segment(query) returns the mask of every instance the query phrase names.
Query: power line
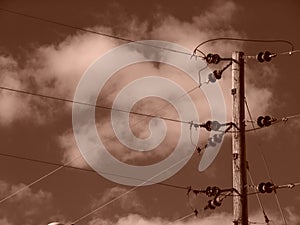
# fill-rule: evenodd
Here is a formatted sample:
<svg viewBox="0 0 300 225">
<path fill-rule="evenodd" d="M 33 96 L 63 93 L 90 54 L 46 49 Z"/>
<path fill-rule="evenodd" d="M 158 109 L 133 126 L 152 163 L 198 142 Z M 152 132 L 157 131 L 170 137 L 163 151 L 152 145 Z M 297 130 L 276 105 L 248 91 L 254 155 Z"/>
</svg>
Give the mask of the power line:
<svg viewBox="0 0 300 225">
<path fill-rule="evenodd" d="M 175 163 L 171 166 L 158 173 L 144 182 L 140 184 L 139 185 L 132 188 L 124 193 L 120 194 L 122 195 L 117 196 L 111 200 L 99 206 L 91 211 L 86 213 L 73 221 L 72 224 L 74 224 L 80 221 L 93 214 L 99 210 L 116 201 L 127 194 L 128 194 L 137 189 L 141 187 L 150 180 L 151 180 L 160 175 L 164 173 L 170 169 L 171 168 L 175 166 L 183 161 L 187 158 L 189 157 L 189 155 L 184 157 L 183 158 Z"/>
<path fill-rule="evenodd" d="M 170 225 L 180 221 L 182 221 L 192 216 L 196 216 L 195 215 L 194 211 L 193 213 L 188 214 L 177 219 L 167 224 L 169 225 L 170 223 Z"/>
<path fill-rule="evenodd" d="M 167 121 L 175 122 L 180 123 L 187 124 L 191 125 L 191 121 L 186 121 L 165 117 L 156 115 L 137 112 L 133 111 L 129 111 L 121 109 L 115 108 L 110 107 L 97 104 L 92 104 L 84 102 L 75 101 L 70 99 L 53 96 L 36 93 L 24 90 L 23 90 L 1 86 L 0 85 L 0 89 L 6 91 L 29 95 L 37 97 L 50 99 L 58 101 L 66 102 L 70 103 L 83 105 L 96 108 L 115 111 L 125 113 L 146 117 L 153 118 L 158 118 Z M 295 115 L 289 116 L 284 117 L 280 120 L 275 121 L 271 124 L 275 124 L 281 122 L 286 122 L 290 119 L 297 118 L 295 117 L 300 117 L 300 113 Z M 180 98 L 188 94 L 189 94 L 198 88 L 199 88 L 199 86 L 195 86 L 195 87 L 191 89 L 184 94 L 176 98 L 175 99 L 175 100 Z M 247 132 L 255 131 L 261 129 L 266 128 L 264 127 L 256 127 L 254 126 L 253 128 L 245 130 Z M 228 131 L 228 133 L 231 133 L 235 131 L 233 131 Z M 162 107 L 159 111 L 164 108 L 166 107 Z M 251 120 L 251 124 L 253 122 L 252 118 Z M 198 124 L 194 122 L 193 122 L 193 124 Z"/>
<path fill-rule="evenodd" d="M 118 40 L 125 42 L 134 42 L 137 44 L 146 46 L 172 52 L 186 55 L 191 56 L 196 56 L 190 53 L 178 50 L 165 47 L 161 47 L 149 44 L 138 42 L 134 40 L 118 36 L 111 34 L 105 33 L 83 28 L 77 26 L 66 24 L 61 22 L 48 19 L 32 15 L 17 11 L 9 9 L 3 8 L 1 6 L 0 11 L 2 11 L 8 13 L 25 17 L 40 21 L 47 23 L 49 23 L 65 27 L 81 31 L 94 34 L 101 36 Z"/>
<path fill-rule="evenodd" d="M 262 150 L 260 142 L 256 130 L 254 130 L 254 132 L 257 140 L 258 146 L 259 151 L 264 163 L 264 165 L 266 169 L 268 176 L 268 177 L 273 184 L 273 182 L 271 175 L 270 170 L 270 169 L 266 160 L 266 158 Z M 282 209 L 281 205 L 276 192 L 274 192 L 275 197 L 277 205 L 281 214 L 284 224 L 287 225 L 287 221 Z M 247 102 L 247 101 L 245 96 L 244 100 L 249 117 L 252 122 L 251 122 L 253 129 L 255 128 L 254 126 L 254 122 L 251 114 L 249 106 Z"/>
<path fill-rule="evenodd" d="M 199 51 L 198 48 L 203 45 L 210 42 L 218 41 L 222 40 L 233 41 L 252 42 L 263 43 L 285 43 L 291 46 L 291 52 L 294 51 L 294 47 L 293 43 L 287 40 L 277 39 L 272 39 L 268 40 L 262 39 L 255 39 L 245 38 L 227 37 L 218 37 L 220 38 L 215 38 L 207 40 L 202 42 L 194 49 L 193 53 L 196 54 L 197 51 Z M 205 53 L 201 52 L 199 53 L 203 54 Z"/>
<path fill-rule="evenodd" d="M 53 162 L 37 159 L 30 158 L 21 156 L 4 153 L 1 153 L 0 151 L 0 156 L 2 156 L 26 161 L 38 163 L 46 165 L 58 166 L 62 166 L 66 168 L 74 169 L 88 172 L 97 173 L 97 172 L 91 169 L 79 167 L 72 166 L 70 165 L 66 165 L 59 163 Z M 188 188 L 189 187 L 180 186 L 172 184 L 161 182 L 157 183 L 149 181 L 149 183 L 153 183 L 153 185 L 160 185 L 174 188 L 187 190 Z M 112 173 L 101 171 L 101 173 L 109 175 L 117 176 L 119 177 L 131 179 L 141 181 L 146 181 L 141 179 L 132 177 L 124 176 Z"/>
<path fill-rule="evenodd" d="M 269 224 L 269 220 L 270 221 L 267 215 L 264 207 L 260 198 L 259 193 L 260 192 L 255 192 L 255 196 L 256 196 L 258 202 L 264 216 L 264 217 L 266 224 Z M 254 183 L 251 173 L 249 169 L 249 167 L 247 168 L 248 174 L 248 175 L 250 179 L 251 184 L 254 185 Z"/>
<path fill-rule="evenodd" d="M 84 105 L 86 106 L 98 108 L 102 109 L 115 111 L 125 113 L 141 116 L 143 116 L 153 118 L 157 118 L 168 121 L 181 123 L 186 124 L 190 124 L 190 121 L 184 121 L 176 119 L 169 118 L 165 117 L 142 113 L 115 108 L 110 107 L 96 104 L 92 104 L 84 102 L 75 101 L 70 99 L 63 98 L 47 95 L 36 93 L 18 89 L 10 88 L 2 86 L 0 86 L 1 91 L 2 90 L 14 92 L 18 93 L 25 94 L 38 97 L 50 99 L 60 101 L 76 104 Z M 191 90 L 195 90 L 194 88 Z"/>
<path fill-rule="evenodd" d="M 81 155 L 78 155 L 78 156 L 72 159 L 66 163 L 57 168 L 53 170 L 41 177 L 29 184 L 11 194 L 7 196 L 0 200 L 0 204 L 1 203 L 10 198 L 15 196 L 17 194 L 28 188 L 58 171 L 61 169 L 65 168 L 65 166 L 70 164 L 74 161 L 78 159 Z M 3 90 L 5 90 L 23 93 L 23 94 L 27 94 L 36 96 L 41 97 L 45 97 L 45 98 L 49 97 L 52 99 L 61 101 L 65 101 L 75 103 L 73 100 L 66 99 L 49 96 L 44 95 L 40 94 L 37 94 L 21 90 L 12 89 L 10 88 L 2 87 Z M 81 103 L 85 105 L 96 107 L 96 106 L 91 104 L 85 103 Z M 132 125 L 134 126 L 143 121 L 144 120 L 139 120 L 139 121 Z M 175 99 L 175 100 L 178 99 L 187 94 L 187 93 L 184 94 L 176 98 Z M 112 135 L 111 137 L 106 139 L 106 141 L 108 141 L 112 139 L 113 137 Z M 166 105 L 158 110 L 156 111 L 160 111 L 161 109 L 166 107 L 168 105 Z M 114 110 L 110 108 L 105 107 L 105 109 L 107 109 Z M 80 104 L 80 102 L 75 102 L 79 104 Z M 122 110 L 125 112 L 129 113 L 129 112 Z M 193 90 L 194 88 L 193 89 L 189 91 L 189 92 Z M 1 85 L 0 88 L 1 90 Z M 93 149 L 89 150 L 90 151 Z"/>
</svg>

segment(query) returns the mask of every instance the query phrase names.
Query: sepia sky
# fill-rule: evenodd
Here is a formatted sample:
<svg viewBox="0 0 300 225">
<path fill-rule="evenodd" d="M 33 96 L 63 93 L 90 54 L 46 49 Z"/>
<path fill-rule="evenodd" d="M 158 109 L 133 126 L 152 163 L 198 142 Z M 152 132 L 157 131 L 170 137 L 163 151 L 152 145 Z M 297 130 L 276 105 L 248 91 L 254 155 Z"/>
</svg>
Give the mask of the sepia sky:
<svg viewBox="0 0 300 225">
<path fill-rule="evenodd" d="M 232 197 L 227 197 L 218 209 L 201 211 L 210 199 L 204 195 L 188 196 L 185 187 L 191 186 L 197 190 L 212 186 L 232 188 L 231 143 L 231 134 L 226 134 L 218 155 L 209 168 L 202 172 L 197 171 L 201 157 L 196 152 L 181 170 L 163 183 L 134 188 L 111 181 L 94 172 L 81 157 L 77 159 L 80 152 L 75 140 L 72 124 L 72 103 L 4 90 L 0 90 L 0 225 L 45 225 L 56 220 L 66 225 L 83 217 L 76 224 L 158 225 L 167 224 L 190 225 L 203 224 L 207 225 L 232 224 Z M 255 39 L 284 39 L 293 43 L 295 50 L 300 49 L 300 2 L 296 0 L 278 1 L 223 1 L 219 0 L 209 1 L 192 0 L 180 1 L 142 1 L 66 0 L 62 1 L 12 0 L 0 0 L 0 87 L 22 90 L 65 99 L 73 99 L 78 84 L 84 73 L 94 61 L 116 47 L 127 42 L 78 30 L 1 10 L 6 9 L 76 27 L 113 35 L 132 40 L 160 40 L 179 44 L 191 52 L 200 43 L 211 38 L 228 37 Z M 268 115 L 279 119 L 300 114 L 299 66 L 300 52 L 292 54 L 279 54 L 267 63 L 260 63 L 253 59 L 245 59 L 246 96 L 253 118 Z M 256 132 L 247 132 L 246 137 L 248 163 L 255 184 L 269 181 L 267 166 L 273 182 L 277 185 L 300 182 L 299 146 L 300 118 L 295 117 Z M 151 164 L 167 158 L 172 152 L 180 136 L 180 124 L 165 120 L 167 130 L 164 141 L 152 151 L 138 152 L 128 148 L 117 139 L 111 124 L 111 111 L 96 108 L 95 118 L 98 134 L 106 143 L 106 147 L 113 156 L 122 162 L 138 166 Z M 161 78 L 172 79 L 186 91 L 198 84 L 187 77 L 185 73 L 171 66 L 157 63 L 140 63 L 117 71 L 104 86 L 97 100 L 97 104 L 112 107 L 114 100 L 123 88 L 139 78 L 155 75 Z M 207 53 L 216 53 L 225 58 L 231 57 L 232 51 L 243 51 L 246 56 L 253 56 L 262 51 L 281 53 L 291 51 L 287 43 L 271 43 L 216 41 L 203 46 L 201 50 Z M 281 189 L 276 192 L 283 212 L 289 225 L 300 224 L 300 187 L 296 186 L 292 189 Z M 132 111 L 178 119 L 176 109 L 164 99 L 149 96 L 133 105 Z M 164 135 L 155 121 L 131 114 L 128 121 L 136 138 L 145 139 L 151 135 L 151 128 L 156 129 L 158 137 Z M 263 206 L 272 224 L 280 225 L 284 223 L 273 193 L 260 195 Z M 209 103 L 200 88 L 189 94 L 199 114 L 199 123 L 210 119 Z M 218 82 L 222 90 L 227 110 L 227 122 L 231 121 L 231 72 L 229 67 Z M 249 222 L 264 222 L 262 211 L 254 194 L 248 196 Z M 152 87 L 171 98 L 177 96 L 175 92 L 160 89 L 160 82 Z M 202 131 L 197 145 L 203 146 L 207 143 L 208 132 Z M 85 169 L 61 168 L 51 174 L 59 165 L 71 161 L 71 166 Z M 197 217 L 192 216 L 173 222 L 193 213 L 193 208 L 200 210 Z M 211 70 L 222 68 L 227 64 L 223 62 L 218 65 L 209 65 Z M 129 94 L 139 95 L 145 91 L 141 88 Z M 246 129 L 251 129 L 248 116 Z M 2 200 L 19 190 L 19 193 Z M 186 147 L 191 144 L 188 138 Z M 265 166 L 261 151 L 265 157 Z M 25 187 L 35 181 L 29 188 Z M 34 161 L 19 158 L 33 159 Z"/>
</svg>

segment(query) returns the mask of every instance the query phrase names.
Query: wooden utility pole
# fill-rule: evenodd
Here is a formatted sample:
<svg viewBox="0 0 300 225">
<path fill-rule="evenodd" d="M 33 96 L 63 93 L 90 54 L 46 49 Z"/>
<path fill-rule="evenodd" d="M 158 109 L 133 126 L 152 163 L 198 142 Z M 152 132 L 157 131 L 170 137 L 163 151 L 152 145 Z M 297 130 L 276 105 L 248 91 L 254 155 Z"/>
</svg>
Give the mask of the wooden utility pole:
<svg viewBox="0 0 300 225">
<path fill-rule="evenodd" d="M 232 55 L 233 62 L 232 67 L 232 93 L 233 97 L 232 112 L 232 121 L 236 124 L 239 129 L 234 128 L 234 131 L 232 135 L 232 150 L 233 156 L 232 162 L 233 170 L 233 188 L 239 193 L 235 193 L 233 197 L 233 221 L 234 225 L 248 225 L 248 218 L 247 195 L 247 167 L 245 141 L 245 118 L 244 91 L 245 93 L 244 84 L 244 63 L 243 52 L 233 52 Z"/>
</svg>

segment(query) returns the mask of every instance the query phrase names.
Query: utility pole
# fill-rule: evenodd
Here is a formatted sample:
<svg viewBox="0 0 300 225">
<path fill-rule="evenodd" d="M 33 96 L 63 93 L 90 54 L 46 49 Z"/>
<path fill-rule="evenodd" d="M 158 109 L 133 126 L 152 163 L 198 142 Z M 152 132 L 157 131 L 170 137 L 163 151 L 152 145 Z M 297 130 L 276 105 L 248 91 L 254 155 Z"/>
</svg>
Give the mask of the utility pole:
<svg viewBox="0 0 300 225">
<path fill-rule="evenodd" d="M 237 192 L 233 197 L 233 221 L 234 225 L 248 225 L 248 218 L 247 195 L 247 163 L 246 159 L 245 136 L 245 118 L 244 91 L 245 93 L 244 84 L 244 63 L 243 52 L 232 52 L 232 59 L 233 60 L 232 67 L 232 93 L 233 97 L 232 112 L 232 121 L 236 124 L 239 129 L 235 128 L 232 134 L 232 154 L 233 183 L 233 187 Z"/>
</svg>

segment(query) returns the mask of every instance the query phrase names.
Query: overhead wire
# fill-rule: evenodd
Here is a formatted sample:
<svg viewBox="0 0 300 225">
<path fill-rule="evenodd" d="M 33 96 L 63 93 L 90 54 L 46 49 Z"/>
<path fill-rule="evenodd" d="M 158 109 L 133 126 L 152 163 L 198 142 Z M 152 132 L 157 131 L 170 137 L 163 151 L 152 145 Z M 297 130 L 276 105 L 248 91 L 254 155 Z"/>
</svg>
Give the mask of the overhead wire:
<svg viewBox="0 0 300 225">
<path fill-rule="evenodd" d="M 270 225 L 269 224 L 270 220 L 268 217 L 264 207 L 260 198 L 259 193 L 260 192 L 255 192 L 255 196 L 256 196 L 258 202 L 263 214 L 266 224 Z M 249 168 L 249 167 L 247 168 L 248 174 L 248 175 L 250 179 L 251 184 L 254 185 L 254 181 L 250 171 Z"/>
<path fill-rule="evenodd" d="M 79 156 L 75 157 L 71 160 L 63 165 L 62 165 L 51 171 L 42 176 L 30 183 L 17 190 L 1 199 L 0 200 L 0 204 L 9 199 L 15 196 L 21 192 L 29 188 L 35 184 L 46 178 L 60 170 L 66 166 L 64 165 L 68 165 L 70 164 L 74 161 L 78 159 L 82 155 L 77 155 Z"/>
<path fill-rule="evenodd" d="M 267 172 L 268 177 L 272 183 L 274 183 L 270 172 L 270 168 L 268 165 L 266 158 L 264 154 L 260 143 L 260 138 L 259 140 L 258 135 L 256 131 L 257 130 L 254 130 L 255 136 L 257 140 L 257 143 L 259 151 L 264 163 L 265 168 Z M 287 225 L 287 221 L 282 208 L 276 192 L 275 190 L 274 194 L 276 201 L 276 203 L 278 207 L 281 214 L 282 219 L 285 225 Z M 250 109 L 247 100 L 245 96 L 244 99 L 244 100 L 249 117 L 252 122 L 251 122 L 253 129 L 255 128 L 254 123 Z"/>
<path fill-rule="evenodd" d="M 73 166 L 69 165 L 65 165 L 61 163 L 52 162 L 43 160 L 30 158 L 21 156 L 4 153 L 0 152 L 0 156 L 2 156 L 26 161 L 38 163 L 46 165 L 57 166 L 63 166 L 66 168 L 78 170 L 82 171 L 91 172 L 96 174 L 97 173 L 95 170 L 86 168 Z M 149 183 L 153 184 L 154 185 L 158 185 L 170 187 L 174 188 L 187 190 L 189 188 L 187 187 L 181 186 L 167 183 L 163 182 L 159 182 L 159 183 L 149 181 Z M 101 171 L 102 174 L 105 174 L 119 177 L 126 178 L 139 181 L 146 181 L 141 179 L 127 176 L 120 175 L 118 174 Z"/>
<path fill-rule="evenodd" d="M 159 116 L 157 116 L 135 112 L 118 109 L 113 108 L 99 105 L 89 104 L 91 103 L 80 102 L 69 99 L 61 98 L 32 92 L 21 90 L 11 88 L 0 86 L 0 89 L 19 93 L 24 94 L 55 100 L 67 102 L 75 104 L 80 104 L 88 106 L 93 107 L 110 110 L 115 110 L 121 112 L 134 114 L 136 115 L 149 117 L 154 118 L 158 118 L 174 122 L 178 122 L 188 124 L 192 123 L 187 121 L 182 121 L 175 119 L 167 118 Z M 77 155 L 79 156 L 75 158 L 53 170 L 29 184 L 25 186 L 21 189 L 14 192 L 0 200 L 0 204 L 1 203 L 10 198 L 13 197 L 22 191 L 28 188 L 44 179 L 58 171 L 66 167 L 64 165 L 68 165 L 74 161 L 81 157 L 81 155 Z M 180 96 L 173 99 L 173 101 L 179 99 L 195 90 L 200 86 L 196 86 L 184 94 Z M 156 112 L 160 111 L 164 108 L 168 106 L 166 103 L 163 107 L 159 108 Z M 140 120 L 133 124 L 133 126 L 134 126 L 143 121 L 144 120 Z M 105 141 L 109 141 L 114 137 L 110 137 Z"/>
<path fill-rule="evenodd" d="M 267 40 L 263 39 L 255 39 L 245 38 L 227 37 L 218 37 L 220 38 L 215 38 L 209 39 L 198 44 L 196 48 L 195 48 L 193 52 L 195 55 L 198 50 L 199 52 L 198 48 L 205 44 L 209 43 L 210 42 L 225 40 L 230 41 L 238 41 L 245 42 L 270 43 L 285 43 L 291 46 L 291 50 L 290 52 L 294 51 L 294 47 L 293 43 L 287 40 L 279 39 L 271 39 Z M 203 51 L 202 54 L 204 54 Z"/>
<path fill-rule="evenodd" d="M 31 95 L 39 97 L 47 98 L 55 100 L 63 101 L 71 103 L 80 104 L 82 104 L 88 106 L 96 107 L 104 109 L 115 110 L 115 109 L 109 107 L 96 105 L 91 104 L 82 102 L 78 102 L 68 99 L 61 98 L 35 93 L 29 92 L 27 91 L 14 89 L 1 86 L 0 85 L 0 89 L 10 91 Z M 1 203 L 10 198 L 13 197 L 22 191 L 28 188 L 47 177 L 53 174 L 63 168 L 65 168 L 65 165 L 69 165 L 70 164 L 74 161 L 81 157 L 81 155 L 77 155 L 79 156 L 73 159 L 61 166 L 41 177 L 29 184 L 25 186 L 21 189 L 16 191 L 8 196 L 4 197 L 0 202 Z M 147 117 L 158 118 L 162 118 L 164 117 L 159 117 L 152 115 L 144 114 L 135 112 L 134 114 L 137 115 L 143 116 L 147 115 Z M 181 98 L 186 95 L 195 90 L 195 86 L 193 89 L 182 95 L 173 99 L 173 101 L 174 101 Z M 168 118 L 167 120 L 175 122 L 179 122 L 179 120 L 173 119 Z M 128 113 L 133 112 L 118 109 L 118 111 Z M 144 120 L 140 120 L 133 124 L 133 126 L 134 126 L 143 121 Z M 156 111 L 157 112 L 169 105 L 166 104 L 165 106 Z M 110 141 L 113 137 L 109 137 L 111 138 L 106 139 L 106 141 Z M 182 123 L 186 123 L 190 124 L 190 122 L 181 121 Z"/>
<path fill-rule="evenodd" d="M 8 13 L 25 17 L 40 21 L 57 25 L 85 32 L 114 39 L 130 43 L 130 42 L 134 42 L 137 44 L 146 46 L 159 49 L 162 50 L 187 55 L 193 57 L 198 57 L 194 55 L 194 54 L 174 49 L 170 48 L 157 46 L 145 43 L 139 42 L 136 41 L 131 39 L 118 36 L 111 34 L 100 32 L 94 30 L 83 28 L 76 26 L 45 18 L 32 15 L 17 11 L 1 7 L 0 6 L 0 11 Z"/>
<path fill-rule="evenodd" d="M 89 212 L 82 216 L 76 219 L 73 223 L 76 223 L 84 219 L 97 211 L 110 204 L 117 200 L 121 197 L 135 190 L 140 187 L 145 183 L 157 176 L 163 172 L 165 171 L 163 171 L 158 174 L 137 186 L 131 189 L 127 192 L 124 193 L 120 195 L 108 202 L 98 207 L 90 212 Z M 176 98 L 175 99 L 176 100 L 181 98 L 189 93 L 190 93 L 195 90 L 196 87 L 195 87 L 186 93 Z M 161 110 L 168 106 L 166 103 L 165 105 L 161 107 L 157 110 L 155 111 L 156 113 Z M 175 165 L 185 159 L 187 157 L 185 157 L 178 162 Z M 141 121 L 138 121 L 134 124 L 132 125 L 135 125 L 143 120 L 139 120 Z M 172 167 L 174 166 L 174 165 L 170 167 L 164 170 L 166 171 Z M 174 99 L 172 100 L 174 101 Z"/>
<path fill-rule="evenodd" d="M 37 20 L 62 26 L 94 34 L 127 42 L 136 42 L 133 40 L 105 33 L 87 29 L 82 28 L 55 21 L 40 17 L 34 16 L 20 12 L 15 11 L 3 8 L 0 8 L 0 10 L 10 13 L 30 18 Z M 223 38 L 217 38 L 211 39 L 201 43 L 197 46 L 195 50 L 199 47 L 209 42 L 220 40 L 240 41 L 257 42 L 280 42 L 289 44 L 291 47 L 291 51 L 279 53 L 282 54 L 290 54 L 295 53 L 300 51 L 300 50 L 294 50 L 294 47 L 292 43 L 286 40 L 272 40 L 250 39 L 226 37 L 225 37 Z M 110 110 L 114 110 L 133 114 L 143 116 L 159 118 L 165 120 L 184 123 L 188 123 L 190 122 L 163 117 L 159 117 L 157 116 L 134 112 L 110 108 Z M 185 52 L 180 51 L 173 49 L 150 45 L 143 43 L 138 43 L 141 44 L 146 45 L 150 47 L 159 48 L 159 49 L 192 56 L 196 55 Z M 76 102 L 66 99 L 60 99 L 55 97 L 47 96 L 40 95 L 40 97 L 46 97 L 58 100 L 64 101 L 68 101 L 74 103 L 88 105 L 92 106 L 92 104 Z M 43 176 L 44 178 L 62 168 L 67 166 L 67 164 L 61 166 L 47 175 Z M 11 88 L 0 87 L 0 88 L 4 90 L 8 90 Z M 18 90 L 19 93 L 25 93 L 25 91 Z M 278 204 L 279 202 L 277 195 L 275 194 Z M 256 127 L 253 127 L 253 130 L 256 131 Z M 98 107 L 98 105 L 93 105 L 94 107 Z M 35 95 L 32 93 L 26 93 L 28 94 Z M 206 55 L 205 54 L 199 50 L 202 54 Z M 101 106 L 102 109 L 106 107 Z M 35 182 L 31 183 L 32 186 Z M 2 199 L 0 203 L 4 200 Z M 267 173 L 270 175 L 270 172 Z"/>
<path fill-rule="evenodd" d="M 153 118 L 157 118 L 168 121 L 182 123 L 186 124 L 190 124 L 190 121 L 184 121 L 176 119 L 159 116 L 149 114 L 141 113 L 133 111 L 129 111 L 121 109 L 115 108 L 110 107 L 97 104 L 92 104 L 84 102 L 75 101 L 70 99 L 63 98 L 37 93 L 32 92 L 23 90 L 0 86 L 1 91 L 2 90 L 19 93 L 44 98 L 60 101 L 76 104 L 84 105 L 86 106 L 93 107 L 101 109 L 110 110 L 125 113 L 141 116 L 143 116 Z"/>
<path fill-rule="evenodd" d="M 195 215 L 194 211 L 193 213 L 188 214 L 177 219 L 167 224 L 169 225 L 170 223 L 170 225 L 180 221 L 182 221 L 190 217 L 195 216 Z"/>
<path fill-rule="evenodd" d="M 175 166 L 185 160 L 190 156 L 188 155 L 187 155 L 172 165 L 160 172 L 153 176 L 147 180 L 138 185 L 123 193 L 117 196 L 111 200 L 97 207 L 91 211 L 79 217 L 72 222 L 72 224 L 74 224 L 80 221 L 93 214 L 99 210 L 116 201 L 127 194 L 128 194 L 141 187 L 150 180 L 152 180 L 156 177 L 164 173 L 170 169 L 171 168 Z"/>
<path fill-rule="evenodd" d="M 277 53 L 277 55 L 287 55 L 285 54 L 291 55 L 295 53 L 296 53 L 300 52 L 300 49 L 296 49 L 298 50 L 295 50 L 284 52 Z"/>
<path fill-rule="evenodd" d="M 64 166 L 70 164 L 81 157 L 82 157 L 80 153 L 77 157 L 75 157 L 69 161 L 55 169 L 46 174 L 27 185 L 18 190 L 17 190 L 13 193 L 12 193 L 0 200 L 0 204 L 1 203 L 15 196 L 22 191 L 28 188 L 44 179 L 58 171 L 66 167 Z M 97 105 L 89 104 L 90 103 L 76 102 L 72 100 L 50 96 L 39 94 L 21 90 L 13 89 L 1 86 L 0 85 L 0 89 L 10 91 L 16 92 L 24 94 L 27 94 L 40 97 L 47 98 L 55 100 L 63 101 L 77 104 L 81 104 L 89 106 L 97 107 Z M 98 105 L 100 108 L 113 110 L 113 109 L 109 107 L 105 107 L 101 106 Z M 107 139 L 105 140 L 108 141 L 112 139 L 114 137 L 111 137 Z M 119 110 L 122 112 L 126 112 L 128 113 L 130 111 Z M 176 122 L 172 119 L 170 121 Z M 138 122 L 134 124 L 135 126 Z M 182 94 L 180 97 L 183 96 Z M 87 151 L 90 152 L 91 150 Z"/>
</svg>

